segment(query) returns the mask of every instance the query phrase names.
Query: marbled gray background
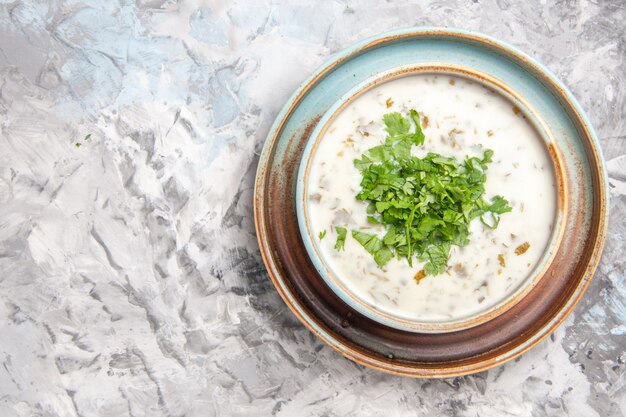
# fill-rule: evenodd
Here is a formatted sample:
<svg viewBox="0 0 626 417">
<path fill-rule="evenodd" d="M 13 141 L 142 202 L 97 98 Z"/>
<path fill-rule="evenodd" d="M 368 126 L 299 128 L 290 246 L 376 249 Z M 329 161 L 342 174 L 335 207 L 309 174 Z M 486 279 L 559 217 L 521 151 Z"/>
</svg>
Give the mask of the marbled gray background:
<svg viewBox="0 0 626 417">
<path fill-rule="evenodd" d="M 0 416 L 9 416 L 491 416 L 618 416 L 626 414 L 626 290 L 625 286 L 626 202 L 626 3 L 622 1 L 544 1 L 482 0 L 410 2 L 370 1 L 177 1 L 173 0 L 101 1 L 0 1 Z M 260 259 L 252 219 L 252 190 L 258 154 L 273 118 L 295 87 L 329 55 L 368 35 L 411 25 L 452 26 L 479 30 L 510 42 L 546 64 L 573 90 L 595 125 L 606 157 L 611 187 L 611 217 L 607 247 L 592 286 L 567 322 L 550 338 L 520 358 L 501 367 L 472 376 L 443 380 L 413 380 L 379 373 L 348 361 L 321 343 L 293 317 L 271 285 Z"/>
</svg>

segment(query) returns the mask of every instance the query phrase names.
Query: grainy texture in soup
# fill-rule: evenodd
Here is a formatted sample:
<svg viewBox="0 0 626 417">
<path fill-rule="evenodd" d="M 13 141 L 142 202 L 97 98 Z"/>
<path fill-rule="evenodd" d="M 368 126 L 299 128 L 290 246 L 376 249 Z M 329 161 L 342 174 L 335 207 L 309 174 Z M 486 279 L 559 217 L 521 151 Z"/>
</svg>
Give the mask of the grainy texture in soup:
<svg viewBox="0 0 626 417">
<path fill-rule="evenodd" d="M 480 84 L 456 76 L 425 74 L 405 77 L 379 85 L 359 97 L 341 112 L 326 131 L 312 157 L 307 186 L 307 209 L 310 231 L 321 255 L 336 277 L 353 295 L 368 304 L 398 317 L 423 321 L 446 321 L 466 318 L 496 305 L 517 289 L 528 277 L 544 253 L 552 233 L 556 204 L 555 179 L 551 161 L 541 138 L 530 123 L 510 101 Z M 423 266 L 415 260 L 411 268 L 405 259 L 393 259 L 381 270 L 363 247 L 348 234 L 344 251 L 338 252 L 334 249 L 337 226 L 383 235 L 385 228 L 367 222 L 366 204 L 354 199 L 360 188 L 361 175 L 352 162 L 368 149 L 383 143 L 385 136 L 382 115 L 395 110 L 404 113 L 414 107 L 421 115 L 426 140 L 424 146 L 413 147 L 413 155 L 423 156 L 430 151 L 462 160 L 466 155 L 482 156 L 484 148 L 493 149 L 494 156 L 487 173 L 486 198 L 501 195 L 508 199 L 513 211 L 503 214 L 497 230 L 488 229 L 477 219 L 471 223 L 470 244 L 464 248 L 452 246 L 447 272 L 436 276 L 428 276 L 417 283 L 413 278 Z M 317 235 L 324 230 L 327 234 L 320 241 Z"/>
</svg>

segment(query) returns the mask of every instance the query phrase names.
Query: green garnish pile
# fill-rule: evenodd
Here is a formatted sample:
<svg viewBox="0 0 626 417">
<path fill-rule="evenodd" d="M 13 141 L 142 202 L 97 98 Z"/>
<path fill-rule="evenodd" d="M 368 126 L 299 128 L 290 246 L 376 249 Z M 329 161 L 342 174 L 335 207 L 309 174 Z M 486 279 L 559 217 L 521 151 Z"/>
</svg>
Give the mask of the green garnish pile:
<svg viewBox="0 0 626 417">
<path fill-rule="evenodd" d="M 487 166 L 492 160 L 493 151 L 486 149 L 482 158 L 468 156 L 462 161 L 435 153 L 429 153 L 422 158 L 411 155 L 411 147 L 424 144 L 424 134 L 421 129 L 419 114 L 411 109 L 408 115 L 413 122 L 396 112 L 387 114 L 383 118 L 387 134 L 384 144 L 370 149 L 353 163 L 362 174 L 361 190 L 355 198 L 368 203 L 367 210 L 369 223 L 385 225 L 386 234 L 382 237 L 356 230 L 351 231 L 352 236 L 371 254 L 378 265 L 382 268 L 392 257 L 405 258 L 412 267 L 413 257 L 424 263 L 425 274 L 435 275 L 445 272 L 451 245 L 464 246 L 469 243 L 469 225 L 473 219 L 478 218 L 489 228 L 497 228 L 501 214 L 512 210 L 503 196 L 497 196 L 488 202 L 484 197 Z M 335 248 L 342 249 L 345 242 L 345 229 L 341 228 Z"/>
</svg>

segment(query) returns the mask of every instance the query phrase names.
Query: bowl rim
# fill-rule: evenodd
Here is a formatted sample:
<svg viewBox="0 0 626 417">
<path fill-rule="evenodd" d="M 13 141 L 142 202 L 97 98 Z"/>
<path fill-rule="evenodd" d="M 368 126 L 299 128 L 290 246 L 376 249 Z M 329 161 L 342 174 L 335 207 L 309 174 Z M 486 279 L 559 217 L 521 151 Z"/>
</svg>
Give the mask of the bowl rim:
<svg viewBox="0 0 626 417">
<path fill-rule="evenodd" d="M 278 114 L 269 131 L 260 156 L 254 186 L 254 221 L 262 258 L 271 280 L 288 307 L 305 326 L 332 348 L 346 357 L 360 364 L 393 374 L 415 377 L 453 377 L 478 372 L 497 366 L 526 352 L 544 339 L 563 322 L 580 300 L 588 286 L 598 265 L 605 242 L 608 224 L 608 179 L 598 139 L 586 115 L 578 102 L 564 84 L 547 68 L 516 48 L 493 37 L 469 30 L 433 27 L 409 27 L 375 35 L 358 42 L 329 58 L 303 81 L 290 97 Z M 390 363 L 383 358 L 364 354 L 357 349 L 345 345 L 313 316 L 309 315 L 281 276 L 278 262 L 274 259 L 269 236 L 263 233 L 266 220 L 263 212 L 265 203 L 263 193 L 267 179 L 268 160 L 273 156 L 274 145 L 291 113 L 313 85 L 328 74 L 334 67 L 366 50 L 388 42 L 405 39 L 430 37 L 456 40 L 478 44 L 496 50 L 506 58 L 515 60 L 541 77 L 542 81 L 548 83 L 569 106 L 568 114 L 582 130 L 581 134 L 587 138 L 589 157 L 595 165 L 598 190 L 598 201 L 593 203 L 598 207 L 598 219 L 588 261 L 579 273 L 581 277 L 571 295 L 558 311 L 543 326 L 538 328 L 522 342 L 499 355 L 488 358 L 480 362 L 453 364 L 445 368 L 431 368 L 407 365 L 403 363 Z"/>
<path fill-rule="evenodd" d="M 532 290 L 545 275 L 555 256 L 564 234 L 569 200 L 568 188 L 562 155 L 557 143 L 547 124 L 536 109 L 516 90 L 498 78 L 469 66 L 437 62 L 399 66 L 371 76 L 356 85 L 342 96 L 324 113 L 309 137 L 302 153 L 296 181 L 296 209 L 300 233 L 309 256 L 319 274 L 329 287 L 345 302 L 358 312 L 382 324 L 401 330 L 418 333 L 444 333 L 462 330 L 480 325 L 494 318 L 510 309 Z M 339 275 L 324 259 L 310 226 L 307 199 L 308 177 L 314 155 L 326 131 L 343 110 L 364 93 L 385 83 L 405 77 L 415 76 L 424 74 L 442 74 L 463 78 L 484 85 L 520 109 L 538 136 L 551 162 L 555 181 L 555 210 L 552 230 L 549 236 L 544 252 L 528 274 L 517 285 L 512 291 L 507 292 L 498 302 L 471 315 L 451 320 L 432 321 L 402 318 L 371 305 L 351 292 Z"/>
</svg>

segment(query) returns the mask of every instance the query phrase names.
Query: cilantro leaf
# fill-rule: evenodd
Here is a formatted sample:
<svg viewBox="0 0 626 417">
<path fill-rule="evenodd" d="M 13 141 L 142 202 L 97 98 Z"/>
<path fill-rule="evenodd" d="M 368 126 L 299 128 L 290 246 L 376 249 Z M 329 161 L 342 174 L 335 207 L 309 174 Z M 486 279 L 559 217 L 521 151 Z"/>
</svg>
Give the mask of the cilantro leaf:
<svg viewBox="0 0 626 417">
<path fill-rule="evenodd" d="M 408 133 L 410 128 L 410 122 L 399 113 L 397 111 L 392 113 L 388 113 L 383 116 L 383 121 L 386 127 L 385 129 L 390 137 L 402 135 Z"/>
<path fill-rule="evenodd" d="M 337 232 L 337 237 L 336 242 L 334 246 L 335 250 L 339 251 L 344 249 L 347 232 L 347 229 L 343 227 L 334 227 Z"/>
<path fill-rule="evenodd" d="M 367 219 L 369 223 L 374 224 L 381 224 L 381 223 L 376 217 L 369 215 L 371 216 L 367 216 Z"/>
<path fill-rule="evenodd" d="M 488 210 L 494 213 L 501 214 L 506 212 L 510 212 L 512 209 L 509 205 L 507 200 L 505 199 L 501 196 L 495 196 L 492 200 L 491 204 L 489 205 Z"/>
<path fill-rule="evenodd" d="M 385 265 L 394 257 L 394 253 L 393 252 L 389 247 L 385 246 L 380 250 L 374 254 L 374 259 L 377 264 L 381 267 Z"/>
<path fill-rule="evenodd" d="M 378 162 L 384 161 L 388 159 L 391 155 L 392 151 L 383 145 L 381 145 L 368 149 L 368 155 L 371 161 Z"/>
<path fill-rule="evenodd" d="M 424 143 L 425 136 L 422 130 L 419 116 L 418 112 L 413 109 L 411 109 L 409 113 L 411 118 L 415 124 L 415 132 L 413 135 L 413 144 L 418 145 L 420 145 Z"/>
<path fill-rule="evenodd" d="M 451 246 L 452 245 L 448 242 L 430 246 L 419 256 L 420 261 L 427 261 L 423 268 L 425 272 L 430 275 L 436 275 L 444 272 L 446 268 L 447 263 Z"/>
<path fill-rule="evenodd" d="M 362 155 L 362 159 L 355 159 L 354 162 L 355 167 L 361 171 L 368 170 L 366 169 L 370 168 L 373 163 L 373 161 L 366 155 Z"/>
<path fill-rule="evenodd" d="M 327 230 L 324 230 L 320 232 L 318 236 L 320 241 L 325 237 L 327 232 L 325 231 Z"/>
<path fill-rule="evenodd" d="M 365 249 L 369 253 L 373 255 L 374 259 L 378 266 L 382 267 L 393 257 L 393 253 L 389 247 L 387 247 L 379 237 L 373 234 L 364 233 L 357 230 L 352 230 L 351 233 L 354 239 L 358 241 Z"/>
<path fill-rule="evenodd" d="M 382 248 L 383 243 L 376 235 L 367 233 L 361 232 L 357 230 L 352 230 L 351 233 L 353 238 L 356 240 L 365 248 L 368 253 L 373 254 Z"/>
</svg>

